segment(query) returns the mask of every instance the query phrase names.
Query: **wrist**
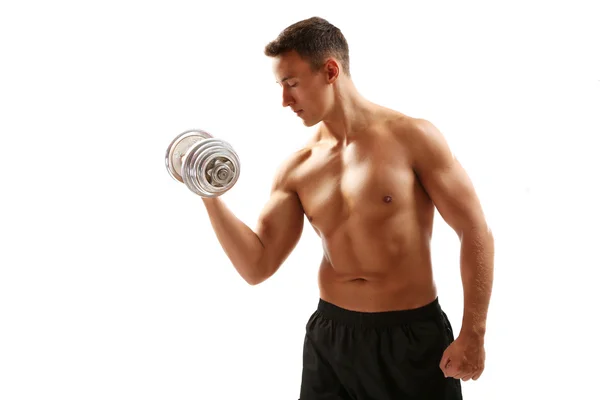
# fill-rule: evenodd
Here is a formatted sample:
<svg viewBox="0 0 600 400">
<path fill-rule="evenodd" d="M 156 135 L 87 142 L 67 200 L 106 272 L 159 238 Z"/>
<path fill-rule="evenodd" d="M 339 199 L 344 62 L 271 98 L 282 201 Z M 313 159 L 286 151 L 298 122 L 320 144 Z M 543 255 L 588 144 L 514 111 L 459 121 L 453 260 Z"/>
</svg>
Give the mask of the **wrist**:
<svg viewBox="0 0 600 400">
<path fill-rule="evenodd" d="M 206 207 L 213 207 L 219 204 L 219 198 L 217 197 L 201 197 L 202 202 L 203 202 Z"/>
<path fill-rule="evenodd" d="M 485 335 L 485 327 L 483 326 L 463 326 L 459 334 L 459 336 L 461 336 L 469 338 L 469 339 L 483 342 Z"/>
</svg>

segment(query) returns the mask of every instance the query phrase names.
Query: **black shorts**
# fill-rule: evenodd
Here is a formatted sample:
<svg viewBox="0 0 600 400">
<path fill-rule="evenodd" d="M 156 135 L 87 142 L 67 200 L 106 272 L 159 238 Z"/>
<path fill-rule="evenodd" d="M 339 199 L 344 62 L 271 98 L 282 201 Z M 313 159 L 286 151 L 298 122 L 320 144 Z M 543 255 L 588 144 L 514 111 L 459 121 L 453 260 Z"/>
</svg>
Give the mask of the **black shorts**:
<svg viewBox="0 0 600 400">
<path fill-rule="evenodd" d="M 418 309 L 369 313 L 346 310 L 320 299 L 318 307 L 307 323 L 303 354 L 303 364 L 300 394 L 300 400 L 343 400 L 462 399 L 461 381 L 454 378 L 445 378 L 439 366 L 443 352 L 454 339 L 452 328 L 446 314 L 442 311 L 437 297 L 433 302 Z"/>
</svg>

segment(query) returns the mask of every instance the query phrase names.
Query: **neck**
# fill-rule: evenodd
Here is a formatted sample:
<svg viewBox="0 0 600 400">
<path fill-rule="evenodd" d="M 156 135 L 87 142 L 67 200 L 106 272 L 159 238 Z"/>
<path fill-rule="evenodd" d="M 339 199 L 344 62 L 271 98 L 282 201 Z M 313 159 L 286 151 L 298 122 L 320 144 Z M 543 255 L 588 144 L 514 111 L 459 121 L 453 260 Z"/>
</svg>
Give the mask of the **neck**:
<svg viewBox="0 0 600 400">
<path fill-rule="evenodd" d="M 334 86 L 334 105 L 322 121 L 323 129 L 322 136 L 326 137 L 330 137 L 341 143 L 346 143 L 362 133 L 373 115 L 374 105 L 359 93 L 350 79 L 345 79 Z"/>
</svg>

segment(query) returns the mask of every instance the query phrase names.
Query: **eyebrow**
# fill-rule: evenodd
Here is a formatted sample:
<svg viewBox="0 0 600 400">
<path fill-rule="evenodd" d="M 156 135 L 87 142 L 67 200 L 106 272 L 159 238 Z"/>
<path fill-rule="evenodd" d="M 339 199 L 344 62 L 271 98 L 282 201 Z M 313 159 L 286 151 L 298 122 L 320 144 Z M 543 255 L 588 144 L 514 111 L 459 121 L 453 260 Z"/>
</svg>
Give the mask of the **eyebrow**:
<svg viewBox="0 0 600 400">
<path fill-rule="evenodd" d="M 286 81 L 290 79 L 292 79 L 295 77 L 293 76 L 288 76 L 290 77 L 285 77 L 280 81 L 276 81 L 276 83 L 281 84 L 279 83 L 284 83 Z"/>
</svg>

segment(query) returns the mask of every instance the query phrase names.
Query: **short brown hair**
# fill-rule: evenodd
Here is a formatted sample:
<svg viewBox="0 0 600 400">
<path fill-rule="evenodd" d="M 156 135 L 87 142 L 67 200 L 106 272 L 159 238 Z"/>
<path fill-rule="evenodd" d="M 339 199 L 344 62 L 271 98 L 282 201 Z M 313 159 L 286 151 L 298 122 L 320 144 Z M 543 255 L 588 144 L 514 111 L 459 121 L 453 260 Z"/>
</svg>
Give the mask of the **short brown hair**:
<svg viewBox="0 0 600 400">
<path fill-rule="evenodd" d="M 287 27 L 279 34 L 277 38 L 266 45 L 264 51 L 265 56 L 274 57 L 289 51 L 296 51 L 300 57 L 306 60 L 315 71 L 321 67 L 326 58 L 332 56 L 341 61 L 343 71 L 350 77 L 349 56 L 349 51 L 348 44 L 341 30 L 324 19 L 319 17 L 314 17 L 299 21 Z"/>
</svg>

